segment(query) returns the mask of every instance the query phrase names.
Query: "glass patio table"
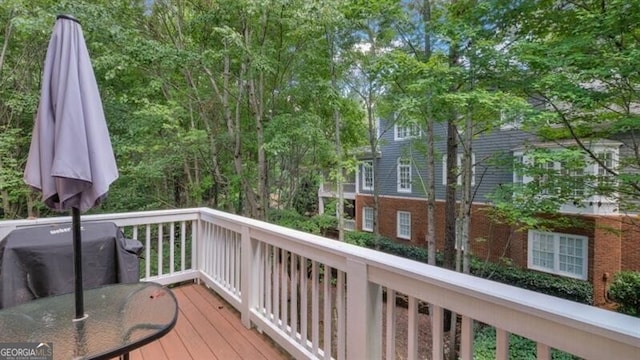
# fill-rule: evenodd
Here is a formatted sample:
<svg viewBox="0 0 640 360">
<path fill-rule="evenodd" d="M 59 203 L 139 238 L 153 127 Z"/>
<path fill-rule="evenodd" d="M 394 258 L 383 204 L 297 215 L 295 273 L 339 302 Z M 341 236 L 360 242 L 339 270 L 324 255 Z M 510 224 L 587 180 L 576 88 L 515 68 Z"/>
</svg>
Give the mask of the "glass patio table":
<svg viewBox="0 0 640 360">
<path fill-rule="evenodd" d="M 0 310 L 0 343 L 52 343 L 53 359 L 107 359 L 122 355 L 128 358 L 128 352 L 162 337 L 172 329 L 176 322 L 178 310 L 176 298 L 170 290 L 158 284 L 149 282 L 142 282 L 131 284 L 116 284 L 84 291 L 85 317 L 79 320 L 74 320 L 74 293 L 43 298 L 16 306 Z"/>
</svg>

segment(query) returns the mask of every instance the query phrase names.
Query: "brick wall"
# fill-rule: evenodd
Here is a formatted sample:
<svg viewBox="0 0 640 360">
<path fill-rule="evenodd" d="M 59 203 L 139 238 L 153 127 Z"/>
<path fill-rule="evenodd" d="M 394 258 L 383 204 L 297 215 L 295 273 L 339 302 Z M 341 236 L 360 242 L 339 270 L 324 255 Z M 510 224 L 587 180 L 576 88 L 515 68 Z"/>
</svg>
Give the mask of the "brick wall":
<svg viewBox="0 0 640 360">
<path fill-rule="evenodd" d="M 612 276 L 617 272 L 621 270 L 621 263 L 622 255 L 620 230 L 621 232 L 621 221 L 619 217 L 598 217 L 594 219 L 595 221 L 594 237 L 591 248 L 593 252 L 589 268 L 590 272 L 590 279 L 594 287 L 594 301 L 596 305 L 601 305 L 605 304 L 607 287 L 610 283 Z"/>
<path fill-rule="evenodd" d="M 588 279 L 594 286 L 594 301 L 598 306 L 606 302 L 605 292 L 613 275 L 622 269 L 640 271 L 640 219 L 628 222 L 629 218 L 618 216 L 579 216 L 575 215 L 570 217 L 580 222 L 575 226 L 555 230 L 557 232 L 586 236 L 588 240 Z M 528 233 L 524 231 L 517 231 L 509 226 L 493 223 L 487 215 L 489 207 L 485 205 L 474 205 L 472 209 L 471 230 L 472 251 L 474 255 L 494 261 L 498 261 L 502 258 L 509 258 L 515 266 L 527 267 L 528 245 Z M 426 201 L 422 199 L 412 199 L 396 197 L 380 197 L 379 229 L 381 234 L 399 242 L 408 242 L 420 246 L 426 246 Z M 411 240 L 397 239 L 396 232 L 396 211 L 411 211 Z M 436 240 L 438 249 L 444 248 L 444 202 L 436 202 Z M 358 195 L 356 201 L 356 229 L 362 229 L 362 207 L 373 205 L 373 197 Z"/>
<path fill-rule="evenodd" d="M 427 220 L 426 201 L 421 199 L 415 199 L 384 197 L 380 197 L 379 212 L 379 229 L 381 234 L 396 241 L 405 243 L 410 242 L 415 245 L 426 246 L 426 236 Z M 501 257 L 511 257 L 510 243 L 516 235 L 508 226 L 492 223 L 486 215 L 489 206 L 475 205 L 472 208 L 471 248 L 474 255 L 494 261 L 498 261 Z M 410 240 L 398 238 L 396 233 L 397 211 L 404 211 L 411 212 L 411 225 L 412 235 Z M 444 246 L 444 202 L 437 202 L 435 214 L 436 226 L 436 247 L 441 250 Z M 373 198 L 369 196 L 359 196 L 356 200 L 356 228 L 362 230 L 362 207 L 373 207 Z M 518 263 L 519 266 L 526 266 L 526 256 L 523 263 Z"/>
<path fill-rule="evenodd" d="M 633 218 L 629 217 L 623 219 L 621 226 L 622 228 L 622 232 L 621 246 L 623 250 L 621 257 L 621 268 L 627 270 L 640 271 L 640 217 Z"/>
</svg>

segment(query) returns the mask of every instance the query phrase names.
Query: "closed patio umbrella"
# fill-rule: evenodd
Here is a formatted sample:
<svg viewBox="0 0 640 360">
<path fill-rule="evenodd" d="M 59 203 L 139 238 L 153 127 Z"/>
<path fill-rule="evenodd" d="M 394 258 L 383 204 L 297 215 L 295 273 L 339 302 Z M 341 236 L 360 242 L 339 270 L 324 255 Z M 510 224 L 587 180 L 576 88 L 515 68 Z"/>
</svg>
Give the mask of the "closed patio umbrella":
<svg viewBox="0 0 640 360">
<path fill-rule="evenodd" d="M 42 192 L 42 198 L 46 206 L 56 211 L 72 211 L 75 282 L 76 319 L 83 318 L 81 242 L 80 214 L 96 206 L 107 194 L 110 184 L 118 178 L 118 172 L 111 144 L 98 88 L 81 27 L 80 22 L 71 16 L 59 15 L 55 24 L 46 55 L 39 106 L 36 114 L 29 154 L 24 174 L 25 183 Z"/>
</svg>

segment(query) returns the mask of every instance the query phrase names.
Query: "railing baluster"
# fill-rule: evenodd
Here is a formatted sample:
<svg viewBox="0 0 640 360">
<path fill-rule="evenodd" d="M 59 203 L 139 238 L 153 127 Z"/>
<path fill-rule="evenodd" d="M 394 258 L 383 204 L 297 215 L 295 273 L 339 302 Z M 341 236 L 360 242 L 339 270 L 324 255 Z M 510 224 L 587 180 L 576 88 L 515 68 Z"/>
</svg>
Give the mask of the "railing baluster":
<svg viewBox="0 0 640 360">
<path fill-rule="evenodd" d="M 267 245 L 266 249 L 265 278 L 265 294 L 266 304 L 265 308 L 266 310 L 266 314 L 271 322 L 272 320 L 272 316 L 273 312 L 272 305 L 272 274 L 273 264 L 272 266 L 273 258 L 273 251 L 274 247 L 271 245 Z"/>
<path fill-rule="evenodd" d="M 289 252 L 283 249 L 281 251 L 282 256 L 281 271 L 281 325 L 281 329 L 286 332 L 288 325 L 288 270 L 287 272 L 288 267 L 287 265 L 289 261 Z"/>
<path fill-rule="evenodd" d="M 163 273 L 163 225 L 164 224 L 160 223 L 157 228 L 158 230 L 158 250 L 157 248 L 158 256 L 157 262 L 158 270 L 158 276 L 161 276 Z"/>
<path fill-rule="evenodd" d="M 203 226 L 204 222 L 193 220 L 191 223 L 191 244 L 190 248 L 191 256 L 190 269 L 202 269 L 203 262 L 197 257 L 202 255 L 203 251 L 202 246 L 204 235 L 204 231 Z"/>
<path fill-rule="evenodd" d="M 418 355 L 418 314 L 419 316 L 418 307 L 418 302 L 416 298 L 412 296 L 408 296 L 408 340 L 408 359 L 417 359 Z"/>
<path fill-rule="evenodd" d="M 226 285 L 228 289 L 232 290 L 234 285 L 233 270 L 235 267 L 234 263 L 235 259 L 234 253 L 234 231 L 227 229 L 225 239 L 225 248 L 226 252 L 224 261 L 226 265 L 225 268 L 225 273 Z"/>
<path fill-rule="evenodd" d="M 503 329 L 496 328 L 496 360 L 509 360 L 509 333 Z"/>
<path fill-rule="evenodd" d="M 235 265 L 234 269 L 233 274 L 235 274 L 234 283 L 235 293 L 239 295 L 241 293 L 242 285 L 242 275 L 243 271 L 249 271 L 249 269 L 242 270 L 242 263 L 241 259 L 242 253 L 242 236 L 238 233 L 234 233 L 235 235 L 234 239 L 235 247 L 234 246 L 235 252 Z M 250 265 L 253 266 L 253 264 Z"/>
<path fill-rule="evenodd" d="M 222 281 L 220 274 L 221 261 L 220 252 L 220 244 L 223 240 L 222 237 L 222 233 L 223 229 L 220 226 L 216 225 L 213 228 L 214 236 L 214 240 L 212 243 L 212 250 L 213 254 L 212 259 L 212 272 L 214 277 L 218 282 Z"/>
<path fill-rule="evenodd" d="M 182 221 L 180 226 L 181 230 L 180 245 L 180 252 L 181 250 L 180 257 L 180 270 L 185 272 L 186 262 L 186 222 Z M 193 248 L 193 243 L 192 246 Z"/>
<path fill-rule="evenodd" d="M 300 320 L 301 336 L 301 344 L 306 348 L 308 348 L 308 319 L 309 314 L 308 313 L 308 282 L 309 278 L 308 273 L 308 259 L 302 255 L 301 259 L 300 270 L 301 268 L 300 281 L 301 295 L 300 308 L 301 316 Z"/>
<path fill-rule="evenodd" d="M 311 321 L 312 331 L 311 337 L 312 347 L 312 352 L 314 355 L 318 355 L 319 343 L 319 279 L 319 267 L 317 262 L 312 260 L 311 283 L 312 281 L 312 317 Z"/>
<path fill-rule="evenodd" d="M 396 343 L 395 341 L 396 337 L 396 305 L 395 301 L 396 297 L 396 293 L 395 290 L 387 288 L 386 316 L 386 360 L 395 360 L 396 350 L 395 351 Z"/>
<path fill-rule="evenodd" d="M 338 343 L 337 348 L 337 360 L 346 360 L 346 312 L 345 289 L 345 272 L 338 270 L 336 301 L 337 315 L 337 339 Z"/>
<path fill-rule="evenodd" d="M 170 226 L 170 249 L 169 264 L 170 264 L 169 268 L 169 272 L 170 274 L 174 273 L 175 269 L 174 259 L 175 247 L 175 223 L 171 221 Z"/>
<path fill-rule="evenodd" d="M 214 225 L 209 223 L 208 223 L 203 226 L 203 236 L 201 248 L 203 252 L 201 261 L 204 270 L 206 274 L 215 279 L 215 275 L 212 271 L 211 267 L 211 263 L 214 259 L 214 255 L 215 255 L 212 251 L 212 244 L 216 241 L 215 234 L 213 230 Z"/>
<path fill-rule="evenodd" d="M 291 252 L 290 273 L 291 280 L 290 295 L 291 323 L 290 325 L 291 329 L 290 335 L 295 338 L 298 333 L 298 292 L 300 291 L 299 280 L 300 272 L 299 274 L 298 268 L 299 264 L 298 260 L 298 256 Z"/>
<path fill-rule="evenodd" d="M 550 360 L 551 358 L 551 351 L 550 347 L 542 343 L 538 342 L 537 342 L 536 346 L 536 350 L 537 360 Z"/>
<path fill-rule="evenodd" d="M 224 240 L 224 228 L 221 227 L 216 225 L 215 230 L 217 236 L 216 240 L 213 244 L 214 253 L 215 253 L 213 265 L 216 278 L 219 283 L 223 284 L 224 279 L 222 273 L 223 265 L 223 261 L 222 248 Z"/>
<path fill-rule="evenodd" d="M 443 309 L 439 306 L 431 304 L 430 307 L 431 319 L 432 347 L 432 360 L 442 360 L 444 355 L 443 338 Z"/>
<path fill-rule="evenodd" d="M 274 324 L 278 325 L 278 321 L 280 320 L 280 284 L 281 258 L 280 258 L 282 249 L 274 247 L 273 271 L 273 275 L 272 279 L 273 283 L 273 293 L 272 291 L 273 299 L 273 318 Z"/>
<path fill-rule="evenodd" d="M 206 236 L 205 249 L 206 256 L 205 263 L 206 263 L 205 270 L 213 279 L 217 281 L 217 274 L 214 267 L 217 262 L 216 258 L 217 254 L 215 250 L 216 243 L 219 241 L 218 236 L 218 226 L 213 224 L 209 224 L 206 228 L 205 238 Z"/>
<path fill-rule="evenodd" d="M 215 262 L 215 270 L 219 283 L 224 286 L 224 268 L 225 264 L 224 259 L 224 255 L 223 250 L 224 252 L 225 233 L 226 229 L 217 225 L 218 239 L 215 243 L 215 249 L 216 253 Z"/>
<path fill-rule="evenodd" d="M 146 227 L 145 246 L 145 277 L 147 278 L 151 277 L 151 266 L 150 268 L 151 260 L 151 225 L 147 223 Z"/>
<path fill-rule="evenodd" d="M 231 280 L 231 271 L 233 270 L 234 266 L 233 262 L 235 258 L 231 253 L 232 249 L 231 244 L 233 240 L 232 237 L 232 233 L 230 229 L 225 229 L 224 238 L 224 258 L 223 262 L 224 276 L 224 284 L 227 289 L 231 288 L 232 283 Z"/>
<path fill-rule="evenodd" d="M 264 315 L 265 305 L 264 295 L 265 291 L 264 283 L 265 255 L 264 249 L 265 245 L 264 243 L 258 243 L 256 249 L 257 263 L 256 265 L 258 268 L 257 272 L 256 272 L 258 280 L 257 287 L 258 294 L 257 299 L 257 307 L 260 313 Z"/>
<path fill-rule="evenodd" d="M 323 350 L 325 359 L 331 359 L 332 339 L 332 332 L 333 328 L 332 315 L 332 269 L 330 266 L 324 265 L 323 288 L 323 315 L 324 345 Z"/>
<path fill-rule="evenodd" d="M 473 344 L 474 338 L 473 323 L 473 319 L 467 316 L 462 316 L 461 331 L 461 339 L 460 356 L 462 360 L 473 360 Z"/>
</svg>

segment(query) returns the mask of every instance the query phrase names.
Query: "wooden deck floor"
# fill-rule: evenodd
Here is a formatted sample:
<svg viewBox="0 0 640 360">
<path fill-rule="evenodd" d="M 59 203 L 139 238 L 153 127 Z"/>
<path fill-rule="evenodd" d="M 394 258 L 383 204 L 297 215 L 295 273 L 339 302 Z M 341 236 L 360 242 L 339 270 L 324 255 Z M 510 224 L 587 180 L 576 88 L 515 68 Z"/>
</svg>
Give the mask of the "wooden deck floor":
<svg viewBox="0 0 640 360">
<path fill-rule="evenodd" d="M 177 287 L 172 289 L 178 301 L 179 307 L 179 313 L 176 325 L 172 331 L 161 339 L 134 351 L 130 355 L 131 360 L 194 359 L 220 360 L 239 359 L 263 360 L 282 359 L 291 359 L 290 355 L 280 349 L 265 335 L 259 333 L 254 329 L 245 329 L 240 320 L 239 313 L 219 297 L 203 286 L 194 284 Z"/>
</svg>

